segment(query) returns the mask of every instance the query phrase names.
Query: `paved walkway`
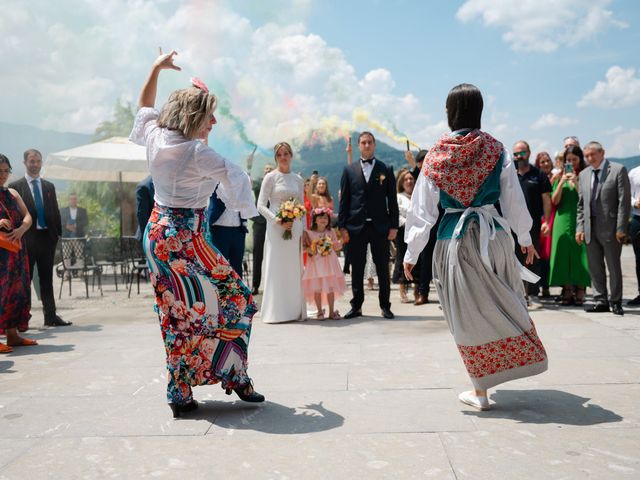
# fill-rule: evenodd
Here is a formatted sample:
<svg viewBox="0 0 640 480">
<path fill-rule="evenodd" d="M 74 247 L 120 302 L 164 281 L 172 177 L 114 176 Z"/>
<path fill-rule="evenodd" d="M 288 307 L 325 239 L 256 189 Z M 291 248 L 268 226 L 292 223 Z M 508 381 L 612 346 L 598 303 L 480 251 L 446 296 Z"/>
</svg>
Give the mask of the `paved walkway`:
<svg viewBox="0 0 640 480">
<path fill-rule="evenodd" d="M 619 317 L 609 314 L 588 314 L 579 309 L 549 306 L 532 314 L 549 355 L 550 370 L 543 375 L 502 385 L 490 393 L 495 409 L 480 413 L 457 402 L 457 393 L 470 387 L 465 371 L 437 303 L 417 307 L 394 302 L 395 321 L 380 319 L 375 296 L 368 292 L 364 312 L 373 316 L 355 320 L 266 325 L 256 318 L 250 351 L 250 373 L 268 402 L 255 406 L 225 395 L 218 385 L 194 389 L 202 408 L 185 419 L 173 420 L 165 403 L 164 353 L 152 305 L 151 287 L 145 283 L 141 295 L 128 296 L 107 286 L 104 299 L 62 296 L 59 314 L 75 323 L 72 327 L 30 330 L 30 335 L 42 343 L 0 357 L 0 479 L 205 478 L 341 479 L 352 478 L 535 479 L 640 478 L 640 309 Z M 631 249 L 624 248 L 625 298 L 635 297 Z M 31 326 L 43 324 L 38 301 Z M 339 306 L 344 313 L 348 306 L 343 300 Z"/>
</svg>

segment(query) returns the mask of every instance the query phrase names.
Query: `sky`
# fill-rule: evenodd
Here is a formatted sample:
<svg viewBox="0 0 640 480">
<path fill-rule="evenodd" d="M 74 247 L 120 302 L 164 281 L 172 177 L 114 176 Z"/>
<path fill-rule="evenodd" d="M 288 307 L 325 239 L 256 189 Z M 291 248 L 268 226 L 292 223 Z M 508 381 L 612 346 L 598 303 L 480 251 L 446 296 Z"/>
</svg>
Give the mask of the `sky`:
<svg viewBox="0 0 640 480">
<path fill-rule="evenodd" d="M 565 136 L 576 135 L 583 141 L 600 140 L 610 157 L 626 157 L 640 154 L 640 2 L 633 0 L 346 0 L 83 0 L 1 0 L 3 14 L 0 18 L 2 73 L 0 77 L 0 121 L 68 132 L 92 133 L 99 122 L 109 119 L 118 100 L 135 102 L 160 45 L 166 52 L 175 49 L 182 72 L 162 71 L 156 105 L 160 106 L 172 90 L 189 86 L 191 76 L 201 78 L 220 99 L 219 122 L 210 138 L 211 146 L 231 156 L 245 154 L 255 143 L 266 156 L 274 144 L 285 139 L 297 145 L 313 130 L 313 141 L 320 142 L 367 129 L 397 148 L 403 148 L 405 135 L 417 146 L 428 148 L 447 128 L 444 105 L 448 91 L 458 83 L 473 83 L 482 90 L 485 102 L 482 127 L 509 147 L 520 138 L 529 141 L 533 151 L 557 152 Z"/>
</svg>

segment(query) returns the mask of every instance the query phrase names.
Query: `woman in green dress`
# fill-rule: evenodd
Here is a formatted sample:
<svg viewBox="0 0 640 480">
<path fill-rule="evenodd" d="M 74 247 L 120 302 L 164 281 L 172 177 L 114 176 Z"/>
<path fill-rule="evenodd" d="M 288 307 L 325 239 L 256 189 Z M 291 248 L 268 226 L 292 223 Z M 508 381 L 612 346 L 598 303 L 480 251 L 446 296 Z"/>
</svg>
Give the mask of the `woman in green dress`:
<svg viewBox="0 0 640 480">
<path fill-rule="evenodd" d="M 581 147 L 570 145 L 563 154 L 562 170 L 552 178 L 552 202 L 556 208 L 551 247 L 549 285 L 554 286 L 563 286 L 563 292 L 562 305 L 580 305 L 584 304 L 585 289 L 591 282 L 585 245 L 578 245 L 575 240 L 578 197 L 578 187 L 579 173 L 586 165 Z"/>
</svg>

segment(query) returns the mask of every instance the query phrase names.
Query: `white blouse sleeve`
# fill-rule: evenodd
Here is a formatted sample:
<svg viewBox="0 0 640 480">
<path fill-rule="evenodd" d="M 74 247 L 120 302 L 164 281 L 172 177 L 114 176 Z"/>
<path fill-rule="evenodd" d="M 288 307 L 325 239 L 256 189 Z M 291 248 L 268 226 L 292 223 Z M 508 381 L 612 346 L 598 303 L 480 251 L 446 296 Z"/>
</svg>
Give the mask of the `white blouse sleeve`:
<svg viewBox="0 0 640 480">
<path fill-rule="evenodd" d="M 407 250 L 404 258 L 404 262 L 415 265 L 420 254 L 428 242 L 431 230 L 437 221 L 439 214 L 438 208 L 439 196 L 439 188 L 432 183 L 425 175 L 421 174 L 418 179 L 413 191 L 405 225 L 405 241 L 407 244 Z"/>
<path fill-rule="evenodd" d="M 138 110 L 135 118 L 133 127 L 129 137 L 130 141 L 139 145 L 146 146 L 148 137 L 153 131 L 159 128 L 157 125 L 157 120 L 159 116 L 159 112 L 155 109 L 150 107 L 143 107 Z"/>
<path fill-rule="evenodd" d="M 522 246 L 528 246 L 532 244 L 530 233 L 532 225 L 532 220 L 527 207 L 522 188 L 518 179 L 516 170 L 510 154 L 505 148 L 503 158 L 503 164 L 500 179 L 500 206 L 503 216 L 508 222 L 511 228 L 516 234 L 518 239 L 518 243 Z"/>
<path fill-rule="evenodd" d="M 267 174 L 263 179 L 261 186 L 257 204 L 258 210 L 261 215 L 271 224 L 275 219 L 275 214 L 271 212 L 267 205 L 269 201 L 273 188 L 275 175 Z"/>
<path fill-rule="evenodd" d="M 257 216 L 258 212 L 253 202 L 253 195 L 250 178 L 246 172 L 239 166 L 227 160 L 211 148 L 203 144 L 199 144 L 196 148 L 196 163 L 198 166 L 200 175 L 204 179 L 209 179 L 218 180 L 220 183 L 217 193 L 219 197 L 225 204 L 226 208 L 240 212 L 241 217 L 246 219 Z"/>
</svg>

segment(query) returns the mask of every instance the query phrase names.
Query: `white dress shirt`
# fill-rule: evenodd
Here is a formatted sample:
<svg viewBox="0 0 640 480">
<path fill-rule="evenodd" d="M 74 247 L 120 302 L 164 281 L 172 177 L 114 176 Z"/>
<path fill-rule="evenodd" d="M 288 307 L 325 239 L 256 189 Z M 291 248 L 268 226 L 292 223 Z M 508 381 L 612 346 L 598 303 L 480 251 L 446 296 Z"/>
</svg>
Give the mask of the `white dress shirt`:
<svg viewBox="0 0 640 480">
<path fill-rule="evenodd" d="M 631 191 L 631 200 L 632 214 L 636 216 L 640 216 L 640 209 L 635 206 L 640 199 L 640 166 L 634 168 L 629 171 L 628 175 L 630 183 Z"/>
<path fill-rule="evenodd" d="M 431 229 L 435 224 L 438 218 L 439 189 L 426 175 L 420 174 L 412 194 L 411 202 L 405 226 L 405 240 L 407 247 L 404 261 L 411 264 L 416 264 L 420 254 L 428 242 Z M 509 153 L 505 148 L 503 158 L 503 164 L 500 176 L 500 204 L 503 216 L 508 222 L 510 227 L 516 234 L 520 245 L 527 246 L 532 244 L 530 233 L 532 222 L 517 175 L 515 166 Z"/>
<path fill-rule="evenodd" d="M 366 182 L 368 182 L 370 178 L 375 162 L 375 157 L 371 163 L 365 163 L 361 157 L 360 162 L 361 166 L 365 179 Z"/>
<path fill-rule="evenodd" d="M 160 205 L 177 208 L 205 208 L 218 180 L 227 198 L 226 207 L 241 212 L 244 218 L 250 218 L 259 214 L 254 206 L 250 178 L 241 168 L 223 157 L 199 140 L 189 140 L 180 132 L 159 127 L 157 123 L 158 111 L 152 108 L 144 107 L 138 111 L 129 139 L 135 143 L 146 146 L 149 170 L 153 179 L 155 190 L 154 200 Z"/>
</svg>

